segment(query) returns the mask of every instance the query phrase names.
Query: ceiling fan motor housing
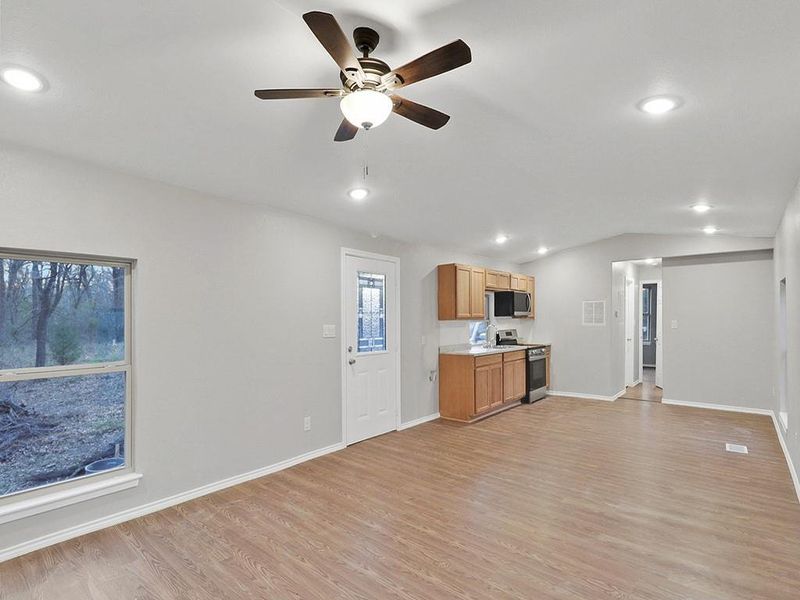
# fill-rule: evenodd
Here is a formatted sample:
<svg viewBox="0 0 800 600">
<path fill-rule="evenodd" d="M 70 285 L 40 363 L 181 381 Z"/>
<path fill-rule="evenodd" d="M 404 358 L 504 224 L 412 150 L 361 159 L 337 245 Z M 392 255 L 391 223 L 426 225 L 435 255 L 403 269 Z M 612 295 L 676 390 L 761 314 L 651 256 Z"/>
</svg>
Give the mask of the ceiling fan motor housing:
<svg viewBox="0 0 800 600">
<path fill-rule="evenodd" d="M 379 35 L 375 30 L 368 27 L 357 27 L 353 33 L 353 38 L 357 49 L 366 57 L 374 51 L 378 44 L 380 39 Z"/>
<path fill-rule="evenodd" d="M 363 87 L 369 89 L 374 89 L 382 83 L 382 76 L 392 71 L 388 64 L 374 57 L 365 57 L 357 59 L 361 66 L 365 76 L 363 83 Z M 351 91 L 353 91 L 358 88 L 357 84 L 352 78 L 348 78 L 344 72 L 340 72 L 340 78 L 344 86 Z"/>
</svg>

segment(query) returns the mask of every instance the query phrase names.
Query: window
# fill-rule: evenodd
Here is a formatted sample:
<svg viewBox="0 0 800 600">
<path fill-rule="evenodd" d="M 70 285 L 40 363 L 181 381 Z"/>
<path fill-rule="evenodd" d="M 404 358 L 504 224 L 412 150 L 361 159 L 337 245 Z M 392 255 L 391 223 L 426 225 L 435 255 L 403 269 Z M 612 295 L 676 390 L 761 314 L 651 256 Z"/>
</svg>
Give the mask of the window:
<svg viewBox="0 0 800 600">
<path fill-rule="evenodd" d="M 470 343 L 474 345 L 485 343 L 489 321 L 478 321 L 470 324 Z"/>
<path fill-rule="evenodd" d="M 130 418 L 130 328 L 129 324 L 130 264 L 0 253 L 0 497 L 71 480 L 129 468 Z"/>
<path fill-rule="evenodd" d="M 386 308 L 385 304 L 386 278 L 385 274 L 376 274 L 358 271 L 358 352 L 362 353 L 369 352 L 382 352 L 387 350 L 386 329 Z"/>
</svg>

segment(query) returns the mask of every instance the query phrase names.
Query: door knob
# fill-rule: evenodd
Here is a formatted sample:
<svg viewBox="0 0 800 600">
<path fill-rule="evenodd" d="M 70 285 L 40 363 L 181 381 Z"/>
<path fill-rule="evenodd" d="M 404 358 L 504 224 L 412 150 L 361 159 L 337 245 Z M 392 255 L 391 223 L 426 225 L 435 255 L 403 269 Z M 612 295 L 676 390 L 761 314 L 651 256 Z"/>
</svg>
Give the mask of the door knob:
<svg viewBox="0 0 800 600">
<path fill-rule="evenodd" d="M 355 364 L 356 362 L 356 360 L 352 358 L 348 360 L 348 364 L 351 365 Z"/>
<path fill-rule="evenodd" d="M 353 349 L 353 346 L 349 346 L 348 345 L 347 350 L 348 353 L 352 353 Z"/>
</svg>

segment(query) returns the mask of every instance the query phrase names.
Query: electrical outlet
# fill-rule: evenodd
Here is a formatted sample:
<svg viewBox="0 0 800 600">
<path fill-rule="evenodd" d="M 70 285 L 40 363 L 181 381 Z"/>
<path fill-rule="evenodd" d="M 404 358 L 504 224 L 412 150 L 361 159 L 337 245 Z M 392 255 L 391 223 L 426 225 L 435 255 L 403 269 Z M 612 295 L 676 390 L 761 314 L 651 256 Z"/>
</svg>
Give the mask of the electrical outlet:
<svg viewBox="0 0 800 600">
<path fill-rule="evenodd" d="M 672 320 L 671 323 L 671 329 L 678 329 L 678 320 Z"/>
<path fill-rule="evenodd" d="M 304 431 L 310 431 L 311 429 L 311 418 L 310 416 L 306 416 L 305 418 L 304 416 Z"/>
</svg>

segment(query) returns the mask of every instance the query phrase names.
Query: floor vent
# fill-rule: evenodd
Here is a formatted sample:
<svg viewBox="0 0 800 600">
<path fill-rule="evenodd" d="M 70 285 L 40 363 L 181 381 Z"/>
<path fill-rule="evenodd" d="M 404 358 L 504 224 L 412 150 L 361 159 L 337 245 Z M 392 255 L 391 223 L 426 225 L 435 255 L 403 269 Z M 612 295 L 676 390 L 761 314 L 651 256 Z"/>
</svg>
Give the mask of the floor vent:
<svg viewBox="0 0 800 600">
<path fill-rule="evenodd" d="M 726 446 L 726 451 L 731 452 L 744 454 L 748 454 L 748 450 L 747 446 L 743 445 L 736 444 L 726 443 L 725 448 Z"/>
</svg>

